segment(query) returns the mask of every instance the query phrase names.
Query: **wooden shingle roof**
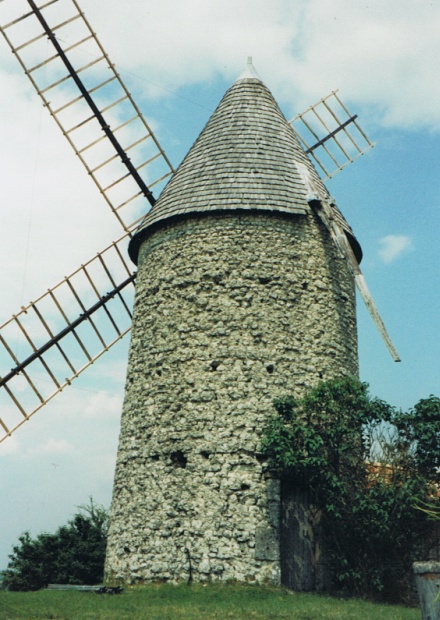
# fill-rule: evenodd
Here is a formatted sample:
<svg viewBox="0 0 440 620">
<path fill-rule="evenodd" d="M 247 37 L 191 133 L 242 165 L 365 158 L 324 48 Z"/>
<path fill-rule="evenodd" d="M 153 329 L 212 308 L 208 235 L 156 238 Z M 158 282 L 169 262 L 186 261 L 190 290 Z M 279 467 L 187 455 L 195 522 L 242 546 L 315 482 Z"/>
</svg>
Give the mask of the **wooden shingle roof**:
<svg viewBox="0 0 440 620">
<path fill-rule="evenodd" d="M 136 262 L 140 244 L 146 236 L 163 222 L 190 215 L 233 210 L 256 210 L 286 212 L 295 215 L 304 215 L 310 211 L 305 183 L 295 162 L 307 167 L 323 194 L 328 195 L 327 191 L 269 90 L 259 78 L 245 72 L 227 92 L 200 135 L 163 191 L 156 203 L 143 220 L 130 244 L 130 256 Z M 343 226 L 350 236 L 354 235 L 336 207 L 337 217 L 343 219 Z"/>
</svg>

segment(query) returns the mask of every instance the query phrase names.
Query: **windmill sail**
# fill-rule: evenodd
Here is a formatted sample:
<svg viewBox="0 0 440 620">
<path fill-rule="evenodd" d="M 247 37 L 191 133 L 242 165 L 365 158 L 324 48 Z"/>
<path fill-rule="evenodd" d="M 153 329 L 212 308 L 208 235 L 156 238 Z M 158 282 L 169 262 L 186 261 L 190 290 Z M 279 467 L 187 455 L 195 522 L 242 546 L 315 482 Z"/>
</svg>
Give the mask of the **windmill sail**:
<svg viewBox="0 0 440 620">
<path fill-rule="evenodd" d="M 317 166 L 325 182 L 346 166 L 365 153 L 374 146 L 357 122 L 357 115 L 351 115 L 347 108 L 338 96 L 336 90 L 331 93 L 296 116 L 289 122 L 303 147 L 306 152 Z"/>
<path fill-rule="evenodd" d="M 307 199 L 310 205 L 316 212 L 328 230 L 332 239 L 346 261 L 355 278 L 356 286 L 377 329 L 395 362 L 401 362 L 400 358 L 393 344 L 366 283 L 353 249 L 341 224 L 340 213 L 334 201 L 329 195 L 327 190 L 314 170 L 313 175 L 310 168 L 299 162 L 294 162 L 307 190 Z"/>
<path fill-rule="evenodd" d="M 131 328 L 134 274 L 124 257 L 127 234 L 85 264 L 0 326 L 0 367 L 3 374 L 0 378 L 0 443 L 21 425 L 124 336 Z"/>
<path fill-rule="evenodd" d="M 146 198 L 151 205 L 156 202 L 150 188 L 157 188 L 175 171 L 108 57 L 75 0 L 51 0 L 37 6 L 33 0 L 0 0 L 0 30 L 32 84 L 127 234 L 89 261 L 0 326 L 0 442 L 42 407 L 130 330 L 134 274 L 125 261 L 127 238 L 146 211 Z M 47 52 L 51 45 L 55 53 Z"/>
<path fill-rule="evenodd" d="M 0 6 L 0 30 L 32 84 L 96 185 L 125 231 L 130 231 L 145 213 L 145 198 L 154 205 L 151 189 L 167 179 L 174 171 L 170 162 L 110 60 L 75 0 L 52 0 L 39 6 L 32 0 L 3 0 Z M 48 54 L 47 38 L 52 45 L 54 54 Z M 29 9 L 20 16 L 19 11 L 25 8 Z"/>
<path fill-rule="evenodd" d="M 395 362 L 401 362 L 400 358 L 393 344 L 367 285 L 355 256 L 346 236 L 335 221 L 331 216 L 331 210 L 326 200 L 321 200 L 318 208 L 318 212 L 332 236 L 336 244 L 347 261 L 351 269 L 354 274 L 356 286 L 364 302 L 366 307 L 391 355 Z"/>
</svg>

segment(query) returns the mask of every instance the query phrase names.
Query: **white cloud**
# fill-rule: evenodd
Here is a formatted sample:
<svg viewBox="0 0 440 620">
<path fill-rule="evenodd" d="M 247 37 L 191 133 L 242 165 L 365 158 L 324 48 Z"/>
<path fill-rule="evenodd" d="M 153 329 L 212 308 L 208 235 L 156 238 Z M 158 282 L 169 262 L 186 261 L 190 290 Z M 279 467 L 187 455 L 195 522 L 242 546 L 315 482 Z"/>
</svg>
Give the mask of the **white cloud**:
<svg viewBox="0 0 440 620">
<path fill-rule="evenodd" d="M 440 126 L 440 114 L 433 102 L 431 89 L 439 83 L 434 77 L 437 73 L 435 58 L 440 54 L 440 41 L 437 35 L 440 24 L 440 6 L 426 0 L 419 3 L 415 13 L 413 3 L 407 0 L 403 1 L 356 3 L 339 0 L 329 3 L 324 0 L 311 0 L 303 24 L 304 54 L 300 64 L 300 78 L 303 89 L 318 93 L 319 88 L 339 86 L 355 103 L 372 105 L 382 112 L 382 121 L 389 125 L 412 126 L 417 125 Z"/>
<path fill-rule="evenodd" d="M 53 456 L 69 454 L 74 451 L 73 445 L 68 441 L 64 439 L 58 439 L 50 438 L 45 441 L 31 447 L 26 451 L 25 456 L 30 458 L 34 458 L 43 455 Z"/>
<path fill-rule="evenodd" d="M 370 107 L 371 113 L 384 124 L 396 126 L 424 126 L 440 129 L 440 110 L 436 103 L 440 95 L 437 62 L 440 52 L 440 5 L 426 0 L 419 1 L 415 12 L 413 0 L 370 0 L 367 4 L 348 0 L 304 0 L 293 3 L 289 0 L 275 0 L 268 2 L 249 0 L 183 0 L 179 3 L 169 0 L 160 2 L 128 0 L 123 4 L 101 0 L 83 0 L 82 5 L 114 61 L 120 67 L 134 72 L 143 79 L 146 93 L 158 95 L 162 91 L 154 89 L 154 84 L 175 90 L 182 86 L 208 80 L 219 74 L 232 82 L 240 72 L 248 55 L 252 55 L 257 69 L 277 98 L 297 112 L 335 88 L 340 88 L 344 98 L 356 104 Z M 114 23 L 118 24 L 118 37 L 114 36 Z"/>
<path fill-rule="evenodd" d="M 412 248 L 412 241 L 409 236 L 401 235 L 388 235 L 379 240 L 380 248 L 378 254 L 385 263 L 390 263 L 394 261 Z"/>
<path fill-rule="evenodd" d="M 114 394 L 103 392 L 90 393 L 84 394 L 84 406 L 80 414 L 82 417 L 105 418 L 113 417 L 119 419 L 122 406 L 122 390 L 120 393 Z"/>
<path fill-rule="evenodd" d="M 0 78 L 3 86 L 0 98 L 0 109 L 2 145 L 0 149 L 0 164 L 2 171 L 2 229 L 0 233 L 0 263 L 10 267 L 2 270 L 2 282 L 10 294 L 2 297 L 1 318 L 7 318 L 9 314 L 36 297 L 88 260 L 114 240 L 122 236 L 122 232 L 85 172 L 56 126 L 28 85 L 26 78 L 18 72 L 12 77 L 0 71 Z"/>
<path fill-rule="evenodd" d="M 31 443 L 23 442 L 20 438 L 20 431 L 8 438 L 1 444 L 0 453 L 0 458 L 7 461 L 8 457 L 15 457 L 18 459 L 28 459 L 34 462 L 43 456 L 52 456 L 72 454 L 74 450 L 72 443 L 62 438 L 57 439 L 50 437 L 46 439 L 38 435 L 38 441 Z"/>
<path fill-rule="evenodd" d="M 1 459 L 10 455 L 14 455 L 20 453 L 22 449 L 21 443 L 19 440 L 17 435 L 12 435 L 6 439 L 1 445 L 0 452 L 0 459 Z"/>
</svg>

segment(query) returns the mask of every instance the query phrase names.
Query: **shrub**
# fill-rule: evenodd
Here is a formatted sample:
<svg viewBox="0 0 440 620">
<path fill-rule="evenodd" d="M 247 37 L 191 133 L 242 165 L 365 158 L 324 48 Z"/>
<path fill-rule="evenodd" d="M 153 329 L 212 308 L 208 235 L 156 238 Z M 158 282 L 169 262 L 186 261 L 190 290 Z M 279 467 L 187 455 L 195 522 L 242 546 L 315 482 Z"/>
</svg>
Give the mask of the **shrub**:
<svg viewBox="0 0 440 620">
<path fill-rule="evenodd" d="M 421 551 L 429 529 L 428 515 L 413 508 L 431 497 L 438 506 L 437 487 L 439 475 L 440 401 L 434 397 L 421 401 L 408 413 L 399 412 L 385 402 L 370 396 L 367 385 L 353 378 L 344 378 L 321 383 L 299 400 L 289 397 L 274 401 L 277 414 L 268 419 L 261 445 L 262 452 L 269 460 L 270 467 L 280 478 L 289 480 L 298 487 L 307 490 L 313 504 L 322 511 L 322 524 L 335 588 L 354 594 L 390 600 L 405 599 L 406 589 L 404 585 L 412 582 L 411 563 Z"/>
<path fill-rule="evenodd" d="M 91 498 L 89 505 L 79 507 L 79 511 L 66 525 L 61 527 L 53 534 L 41 533 L 33 540 L 27 531 L 19 537 L 19 544 L 13 547 L 13 553 L 9 556 L 10 561 L 4 575 L 3 585 L 9 589 L 17 591 L 36 590 L 46 587 L 48 583 L 85 584 L 93 585 L 102 582 L 108 523 L 108 512 L 102 507 L 96 506 Z"/>
</svg>

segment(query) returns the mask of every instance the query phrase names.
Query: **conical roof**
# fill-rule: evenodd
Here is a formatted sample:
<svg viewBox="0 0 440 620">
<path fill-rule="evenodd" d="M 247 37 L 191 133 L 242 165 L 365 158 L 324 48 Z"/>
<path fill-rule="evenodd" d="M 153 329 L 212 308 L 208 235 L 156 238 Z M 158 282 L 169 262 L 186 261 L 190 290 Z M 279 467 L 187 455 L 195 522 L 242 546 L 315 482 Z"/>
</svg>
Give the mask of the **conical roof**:
<svg viewBox="0 0 440 620">
<path fill-rule="evenodd" d="M 130 244 L 130 257 L 136 262 L 140 244 L 149 233 L 166 221 L 191 215 L 233 210 L 256 211 L 276 211 L 299 215 L 306 215 L 311 210 L 307 198 L 308 191 L 299 168 L 307 167 L 315 185 L 320 186 L 320 193 L 329 196 L 327 191 L 269 90 L 258 77 L 254 69 L 250 72 L 249 67 L 227 92 L 205 127 L 153 207 L 144 219 Z M 338 218 L 349 235 L 353 234 L 338 210 Z"/>
</svg>

